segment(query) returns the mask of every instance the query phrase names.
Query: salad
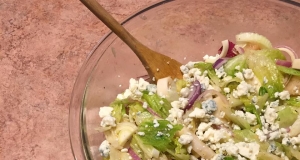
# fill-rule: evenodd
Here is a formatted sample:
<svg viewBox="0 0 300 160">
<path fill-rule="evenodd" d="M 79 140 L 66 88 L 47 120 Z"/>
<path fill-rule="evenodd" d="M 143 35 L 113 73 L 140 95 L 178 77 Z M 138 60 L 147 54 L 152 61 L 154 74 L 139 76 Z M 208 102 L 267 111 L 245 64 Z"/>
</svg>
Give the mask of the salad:
<svg viewBox="0 0 300 160">
<path fill-rule="evenodd" d="M 128 88 L 122 93 L 117 95 L 116 99 L 108 106 L 100 107 L 99 115 L 102 119 L 98 130 L 104 133 L 106 139 L 100 144 L 99 151 L 104 160 L 249 160 L 288 160 L 300 160 L 300 87 L 300 61 L 294 51 L 287 46 L 273 47 L 270 41 L 263 36 L 255 33 L 241 33 L 236 36 L 235 44 L 228 40 L 222 41 L 222 46 L 216 56 L 203 56 L 204 61 L 190 62 L 179 67 L 183 74 L 183 79 L 172 79 L 168 77 L 158 80 L 156 84 L 152 84 L 143 79 L 130 79 Z"/>
</svg>

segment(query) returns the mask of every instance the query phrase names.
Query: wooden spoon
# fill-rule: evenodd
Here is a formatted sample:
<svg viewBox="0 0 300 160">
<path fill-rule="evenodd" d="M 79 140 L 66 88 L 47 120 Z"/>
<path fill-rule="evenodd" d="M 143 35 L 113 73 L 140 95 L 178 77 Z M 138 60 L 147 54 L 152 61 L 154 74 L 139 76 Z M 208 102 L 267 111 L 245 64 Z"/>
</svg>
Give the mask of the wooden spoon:
<svg viewBox="0 0 300 160">
<path fill-rule="evenodd" d="M 170 76 L 171 78 L 175 78 L 182 79 L 182 74 L 180 68 L 181 64 L 177 61 L 169 57 L 154 51 L 145 46 L 137 40 L 121 25 L 95 0 L 81 0 L 81 2 L 109 28 L 121 39 L 127 44 L 138 57 L 144 66 L 152 80 L 155 81 L 162 78 Z"/>
</svg>

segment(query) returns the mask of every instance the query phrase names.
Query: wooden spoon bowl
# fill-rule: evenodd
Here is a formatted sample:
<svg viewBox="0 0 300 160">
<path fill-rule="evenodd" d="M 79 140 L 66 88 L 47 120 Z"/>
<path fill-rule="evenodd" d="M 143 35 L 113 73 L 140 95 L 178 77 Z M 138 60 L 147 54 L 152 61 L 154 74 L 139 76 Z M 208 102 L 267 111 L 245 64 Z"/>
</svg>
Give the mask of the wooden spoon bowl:
<svg viewBox="0 0 300 160">
<path fill-rule="evenodd" d="M 181 64 L 177 61 L 169 57 L 157 52 L 152 50 L 145 46 L 137 40 L 121 25 L 95 0 L 81 0 L 82 3 L 109 28 L 121 39 L 128 45 L 137 56 L 140 60 L 147 71 L 150 77 L 154 82 L 159 79 L 170 76 L 171 78 L 175 78 L 179 79 L 183 78 L 180 69 Z"/>
</svg>

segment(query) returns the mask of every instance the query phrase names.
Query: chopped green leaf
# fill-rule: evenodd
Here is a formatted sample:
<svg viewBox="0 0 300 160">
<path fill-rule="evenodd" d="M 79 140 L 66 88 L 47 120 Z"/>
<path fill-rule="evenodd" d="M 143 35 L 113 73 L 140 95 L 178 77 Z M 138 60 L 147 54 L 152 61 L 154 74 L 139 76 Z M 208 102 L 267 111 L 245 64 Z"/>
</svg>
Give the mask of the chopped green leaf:
<svg viewBox="0 0 300 160">
<path fill-rule="evenodd" d="M 131 103 L 132 103 L 134 102 L 128 99 L 123 99 L 125 100 L 116 100 L 109 105 L 112 107 L 113 107 L 112 115 L 116 120 L 116 122 L 120 122 L 123 118 L 124 114 L 126 114 L 126 111 L 125 106 L 126 106 Z"/>
<path fill-rule="evenodd" d="M 250 100 L 246 98 L 243 98 L 242 96 L 241 101 L 244 103 L 246 111 L 251 113 L 255 115 L 257 120 L 257 124 L 258 123 L 260 127 L 259 128 L 263 127 L 262 126 L 262 123 L 260 117 L 260 111 L 257 109 L 256 108 L 254 104 L 252 104 Z"/>
<path fill-rule="evenodd" d="M 264 87 L 260 87 L 259 90 L 259 96 L 262 96 L 266 94 L 267 93 L 268 93 L 267 89 Z"/>
<path fill-rule="evenodd" d="M 212 63 L 199 62 L 195 64 L 194 63 L 194 67 L 200 69 L 201 72 L 207 71 L 208 76 L 213 83 L 219 86 L 220 80 L 216 74 Z"/>
<path fill-rule="evenodd" d="M 176 88 L 177 92 L 180 92 L 182 88 L 186 87 L 187 83 L 185 80 L 179 79 L 176 81 Z"/>
<path fill-rule="evenodd" d="M 172 159 L 177 160 L 190 160 L 190 155 L 188 154 L 181 154 L 177 153 L 172 150 L 168 149 L 165 150 L 171 155 Z"/>
<path fill-rule="evenodd" d="M 235 160 L 235 158 L 230 156 L 226 156 L 225 158 L 224 156 L 224 160 Z"/>
<path fill-rule="evenodd" d="M 169 110 L 171 109 L 171 105 L 169 101 L 164 98 L 162 98 L 156 94 L 153 94 L 151 95 L 147 93 L 144 93 L 142 97 L 142 99 L 146 101 L 151 109 L 152 109 L 162 118 L 167 118 L 169 114 Z"/>
<path fill-rule="evenodd" d="M 171 125 L 174 127 L 168 127 L 172 124 L 169 121 L 165 120 L 157 120 L 157 123 L 153 123 L 153 121 L 146 121 L 142 122 L 138 128 L 138 132 L 144 132 L 145 134 L 144 136 L 140 136 L 140 137 L 145 145 L 146 144 L 153 146 L 157 149 L 161 151 L 165 151 L 166 149 L 170 144 L 172 142 L 176 132 L 182 129 L 184 127 L 183 126 L 178 124 L 176 125 Z"/>
</svg>

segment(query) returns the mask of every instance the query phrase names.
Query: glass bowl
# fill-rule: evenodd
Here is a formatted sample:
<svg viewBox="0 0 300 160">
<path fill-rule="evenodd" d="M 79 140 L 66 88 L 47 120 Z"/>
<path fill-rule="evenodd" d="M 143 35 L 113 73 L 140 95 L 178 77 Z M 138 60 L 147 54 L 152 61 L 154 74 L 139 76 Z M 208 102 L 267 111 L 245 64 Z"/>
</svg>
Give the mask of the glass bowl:
<svg viewBox="0 0 300 160">
<path fill-rule="evenodd" d="M 200 61 L 205 54 L 212 55 L 216 55 L 217 51 L 221 45 L 221 41 L 225 39 L 234 40 L 234 36 L 241 32 L 256 32 L 267 37 L 272 42 L 273 46 L 282 45 L 287 45 L 297 51 L 300 51 L 300 8 L 298 3 L 292 1 L 258 0 L 241 0 L 237 1 L 211 0 L 172 0 L 168 1 L 161 1 L 142 10 L 131 16 L 121 24 L 135 37 L 144 44 L 154 50 L 164 54 L 173 58 L 184 64 L 190 61 Z M 110 33 L 103 37 L 93 50 L 82 67 L 75 83 L 70 106 L 69 126 L 72 149 L 75 159 L 80 160 L 102 160 L 98 148 L 105 137 L 94 129 L 100 126 L 99 107 L 108 105 L 116 98 L 117 94 L 122 92 L 129 86 L 129 79 L 146 75 L 148 74 L 139 60 L 126 44 L 121 41 L 115 34 Z"/>
</svg>

